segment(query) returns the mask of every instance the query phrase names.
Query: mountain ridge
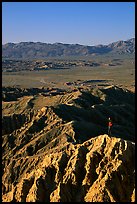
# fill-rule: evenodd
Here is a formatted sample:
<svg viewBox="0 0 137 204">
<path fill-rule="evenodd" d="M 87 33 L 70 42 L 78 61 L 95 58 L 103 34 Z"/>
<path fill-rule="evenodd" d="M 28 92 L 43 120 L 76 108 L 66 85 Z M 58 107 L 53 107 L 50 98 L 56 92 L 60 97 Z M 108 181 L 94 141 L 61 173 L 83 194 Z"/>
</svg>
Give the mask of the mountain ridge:
<svg viewBox="0 0 137 204">
<path fill-rule="evenodd" d="M 56 57 L 60 57 L 65 56 L 63 57 L 70 56 L 88 56 L 104 54 L 109 53 L 116 53 L 121 54 L 128 53 L 132 54 L 135 53 L 135 38 L 133 38 L 126 40 L 127 41 L 122 40 L 108 44 L 109 45 L 96 45 L 92 46 L 88 45 L 72 44 L 62 43 L 56 43 L 50 44 L 52 43 L 33 42 L 29 42 L 11 43 L 7 43 L 3 45 L 2 46 L 2 57 L 5 58 L 18 58 L 22 59 L 31 58 L 35 58 Z"/>
</svg>

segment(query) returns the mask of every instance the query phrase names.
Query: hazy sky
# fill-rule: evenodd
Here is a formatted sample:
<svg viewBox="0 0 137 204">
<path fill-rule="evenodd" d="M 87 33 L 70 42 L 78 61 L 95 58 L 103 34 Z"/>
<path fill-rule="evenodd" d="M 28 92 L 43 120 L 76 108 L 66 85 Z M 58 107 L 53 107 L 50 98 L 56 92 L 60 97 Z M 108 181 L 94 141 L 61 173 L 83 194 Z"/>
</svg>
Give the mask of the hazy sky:
<svg viewBox="0 0 137 204">
<path fill-rule="evenodd" d="M 120 40 L 126 40 L 135 37 L 135 2 L 2 2 L 2 43 L 4 44 L 8 42 L 15 42 L 13 43 L 30 41 L 37 42 L 54 43 L 59 42 L 64 43 L 89 45 L 106 44 Z"/>
</svg>

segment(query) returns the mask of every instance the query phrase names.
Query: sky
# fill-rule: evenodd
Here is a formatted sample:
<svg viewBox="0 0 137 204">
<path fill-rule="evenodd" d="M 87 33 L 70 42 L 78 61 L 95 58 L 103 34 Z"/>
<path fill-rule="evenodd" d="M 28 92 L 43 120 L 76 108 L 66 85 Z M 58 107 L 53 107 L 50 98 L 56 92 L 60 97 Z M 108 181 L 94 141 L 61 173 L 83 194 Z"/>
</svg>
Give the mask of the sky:
<svg viewBox="0 0 137 204">
<path fill-rule="evenodd" d="M 107 44 L 121 40 L 127 40 L 131 38 L 135 37 L 135 2 L 2 2 L 2 44 L 9 43 L 30 42 L 59 43 L 77 44 L 86 45 L 92 45 Z"/>
</svg>

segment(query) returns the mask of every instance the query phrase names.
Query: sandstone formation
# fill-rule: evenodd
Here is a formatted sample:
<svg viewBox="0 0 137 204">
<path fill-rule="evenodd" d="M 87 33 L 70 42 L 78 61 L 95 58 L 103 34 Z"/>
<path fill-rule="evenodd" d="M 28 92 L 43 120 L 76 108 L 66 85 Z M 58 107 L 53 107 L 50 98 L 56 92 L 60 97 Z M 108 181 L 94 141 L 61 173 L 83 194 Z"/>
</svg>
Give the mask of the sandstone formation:
<svg viewBox="0 0 137 204">
<path fill-rule="evenodd" d="M 111 138 L 106 135 L 101 135 L 91 139 L 81 144 L 73 144 L 68 141 L 65 133 L 64 136 L 56 138 L 50 145 L 45 148 L 42 148 L 32 155 L 33 144 L 30 144 L 23 148 L 21 148 L 18 153 L 13 156 L 12 157 L 4 170 L 3 181 L 3 201 L 10 202 L 12 201 L 17 202 L 80 202 L 126 202 L 135 201 L 135 179 L 134 156 L 135 147 L 134 143 L 118 138 Z M 9 159 L 11 156 L 9 152 Z"/>
<path fill-rule="evenodd" d="M 14 95 L 14 99 L 10 98 L 10 90 L 5 91 L 5 97 L 3 97 L 2 136 L 2 201 L 5 202 L 135 202 L 135 152 L 134 113 L 134 93 L 115 86 L 111 86 L 103 89 L 98 89 L 82 90 L 78 89 L 70 92 L 63 92 L 59 94 L 57 91 L 52 94 L 52 90 L 48 92 L 44 90 L 40 92 L 39 90 L 29 94 L 29 90 L 16 94 L 17 90 L 13 88 Z M 107 119 L 110 115 L 114 121 L 114 125 L 111 137 L 107 135 Z M 131 125 L 127 126 L 128 122 Z"/>
</svg>

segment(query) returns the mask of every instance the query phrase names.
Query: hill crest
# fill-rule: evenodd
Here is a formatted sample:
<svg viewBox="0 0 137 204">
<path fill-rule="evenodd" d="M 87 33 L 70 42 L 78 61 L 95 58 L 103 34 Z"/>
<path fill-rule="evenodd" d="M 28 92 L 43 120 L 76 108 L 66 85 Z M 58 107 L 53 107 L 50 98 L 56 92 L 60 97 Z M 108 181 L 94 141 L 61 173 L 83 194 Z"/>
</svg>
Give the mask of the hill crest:
<svg viewBox="0 0 137 204">
<path fill-rule="evenodd" d="M 131 39 L 125 41 L 121 40 L 116 42 L 111 43 L 107 45 L 85 46 L 87 45 L 73 44 L 56 43 L 50 44 L 51 43 L 34 42 L 27 42 L 13 43 L 9 43 L 2 45 L 2 57 L 4 58 L 8 58 L 12 59 L 14 58 L 25 59 L 29 58 L 34 59 L 49 57 L 57 57 L 78 56 L 88 56 L 104 54 L 111 53 L 123 54 L 128 53 L 132 54 L 135 53 L 135 38 L 131 38 Z"/>
</svg>

